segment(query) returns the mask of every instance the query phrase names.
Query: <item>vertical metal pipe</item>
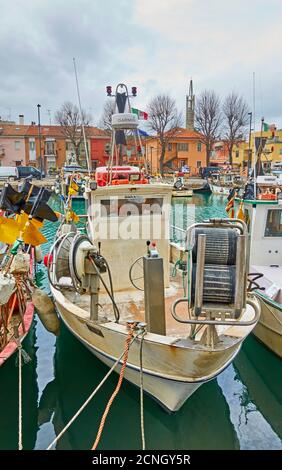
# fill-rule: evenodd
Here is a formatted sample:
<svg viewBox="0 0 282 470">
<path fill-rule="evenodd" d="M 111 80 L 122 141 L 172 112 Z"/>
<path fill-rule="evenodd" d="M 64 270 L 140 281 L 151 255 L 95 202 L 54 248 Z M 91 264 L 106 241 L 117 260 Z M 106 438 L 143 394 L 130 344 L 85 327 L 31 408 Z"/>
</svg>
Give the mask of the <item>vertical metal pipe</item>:
<svg viewBox="0 0 282 470">
<path fill-rule="evenodd" d="M 241 311 L 245 306 L 246 286 L 246 235 L 239 235 L 237 239 L 236 264 L 236 272 L 235 295 L 234 306 L 235 310 L 235 318 L 239 318 Z"/>
<path fill-rule="evenodd" d="M 199 234 L 197 242 L 197 259 L 196 272 L 195 295 L 195 316 L 199 316 L 202 310 L 203 298 L 204 276 L 205 257 L 206 239 L 206 234 Z"/>
<path fill-rule="evenodd" d="M 99 320 L 98 319 L 98 312 L 99 292 L 99 279 L 97 274 L 91 274 L 89 275 L 90 291 L 90 320 L 95 321 Z"/>
</svg>

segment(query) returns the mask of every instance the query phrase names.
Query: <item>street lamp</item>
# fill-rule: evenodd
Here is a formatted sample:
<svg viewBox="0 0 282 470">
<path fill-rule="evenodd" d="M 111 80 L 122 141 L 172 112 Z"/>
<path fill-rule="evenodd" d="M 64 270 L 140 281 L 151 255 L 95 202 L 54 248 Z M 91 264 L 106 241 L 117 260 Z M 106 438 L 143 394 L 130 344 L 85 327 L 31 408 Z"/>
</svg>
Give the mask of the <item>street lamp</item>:
<svg viewBox="0 0 282 470">
<path fill-rule="evenodd" d="M 252 150 L 251 149 L 251 140 L 252 122 L 252 112 L 249 112 L 248 114 L 250 119 L 249 124 L 249 137 L 248 152 L 247 169 L 247 177 L 248 177 L 250 173 L 251 161 Z"/>
<path fill-rule="evenodd" d="M 40 111 L 41 105 L 39 104 L 37 104 L 38 114 L 38 130 L 39 148 L 39 163 L 41 174 L 43 173 L 43 162 L 41 152 L 41 130 L 40 115 Z"/>
<path fill-rule="evenodd" d="M 150 159 L 151 169 L 151 174 L 153 172 L 152 157 L 152 151 L 154 147 L 152 145 L 150 148 L 150 153 L 151 151 L 150 155 Z"/>
</svg>

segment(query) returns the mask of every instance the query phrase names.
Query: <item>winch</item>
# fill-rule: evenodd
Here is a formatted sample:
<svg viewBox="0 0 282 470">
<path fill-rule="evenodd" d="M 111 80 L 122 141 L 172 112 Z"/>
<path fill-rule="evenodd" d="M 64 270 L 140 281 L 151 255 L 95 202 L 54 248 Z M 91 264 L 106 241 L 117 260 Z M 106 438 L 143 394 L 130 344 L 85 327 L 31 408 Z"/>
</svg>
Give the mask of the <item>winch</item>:
<svg viewBox="0 0 282 470">
<path fill-rule="evenodd" d="M 68 289 L 74 289 L 81 294 L 86 293 L 90 293 L 90 319 L 94 321 L 98 320 L 98 309 L 99 305 L 98 298 L 100 281 L 112 300 L 116 321 L 118 321 L 119 317 L 118 309 L 114 301 L 112 283 L 110 270 L 107 262 L 104 257 L 100 254 L 100 249 L 95 246 L 86 235 L 70 231 L 60 236 L 55 242 L 50 252 L 49 256 L 48 271 L 50 283 L 57 289 L 67 288 Z M 102 276 L 107 271 L 110 283 L 109 289 Z"/>
</svg>

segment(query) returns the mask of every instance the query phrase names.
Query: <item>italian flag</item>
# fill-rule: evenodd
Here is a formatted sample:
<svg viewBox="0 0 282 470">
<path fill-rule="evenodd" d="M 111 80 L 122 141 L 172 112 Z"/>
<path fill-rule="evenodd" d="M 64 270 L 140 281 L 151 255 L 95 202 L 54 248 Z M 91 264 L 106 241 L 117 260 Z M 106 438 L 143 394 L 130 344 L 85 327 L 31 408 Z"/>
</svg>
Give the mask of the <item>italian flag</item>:
<svg viewBox="0 0 282 470">
<path fill-rule="evenodd" d="M 139 110 L 135 108 L 131 108 L 131 111 L 132 113 L 137 115 L 138 119 L 148 120 L 148 114 L 146 112 Z"/>
</svg>

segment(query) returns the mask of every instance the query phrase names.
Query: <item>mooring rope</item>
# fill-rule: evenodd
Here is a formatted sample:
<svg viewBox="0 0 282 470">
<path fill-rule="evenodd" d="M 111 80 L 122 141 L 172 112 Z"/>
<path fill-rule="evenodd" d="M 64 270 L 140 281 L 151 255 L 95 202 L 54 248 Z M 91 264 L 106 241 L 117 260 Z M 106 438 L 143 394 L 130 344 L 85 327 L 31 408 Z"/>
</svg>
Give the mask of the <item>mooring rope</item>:
<svg viewBox="0 0 282 470">
<path fill-rule="evenodd" d="M 140 420 L 141 432 L 142 446 L 142 450 L 145 450 L 145 436 L 144 417 L 144 398 L 143 387 L 144 389 L 143 382 L 143 346 L 144 338 L 146 334 L 146 331 L 144 331 L 141 337 L 140 344 Z"/>
<path fill-rule="evenodd" d="M 124 376 L 125 369 L 127 364 L 129 349 L 130 345 L 134 332 L 134 328 L 135 327 L 131 326 L 129 331 L 128 336 L 125 342 L 125 347 L 122 367 L 121 368 L 119 379 L 117 385 L 108 402 L 102 417 L 95 441 L 92 447 L 92 450 L 96 450 L 96 449 L 98 445 L 102 434 L 106 419 L 112 404 L 119 391 L 121 387 Z"/>
<path fill-rule="evenodd" d="M 19 346 L 18 349 L 18 358 L 19 378 L 18 397 L 19 401 L 18 424 L 18 450 L 23 450 L 22 441 L 22 361 L 21 346 Z"/>
<path fill-rule="evenodd" d="M 71 425 L 81 413 L 96 394 L 111 374 L 125 355 L 126 352 L 125 349 L 102 380 L 79 409 L 71 419 L 68 423 L 56 437 L 47 448 L 46 450 L 51 450 L 51 449 L 59 440 L 64 434 Z M 132 338 L 130 343 L 129 344 L 129 348 L 135 340 L 136 336 Z"/>
</svg>

